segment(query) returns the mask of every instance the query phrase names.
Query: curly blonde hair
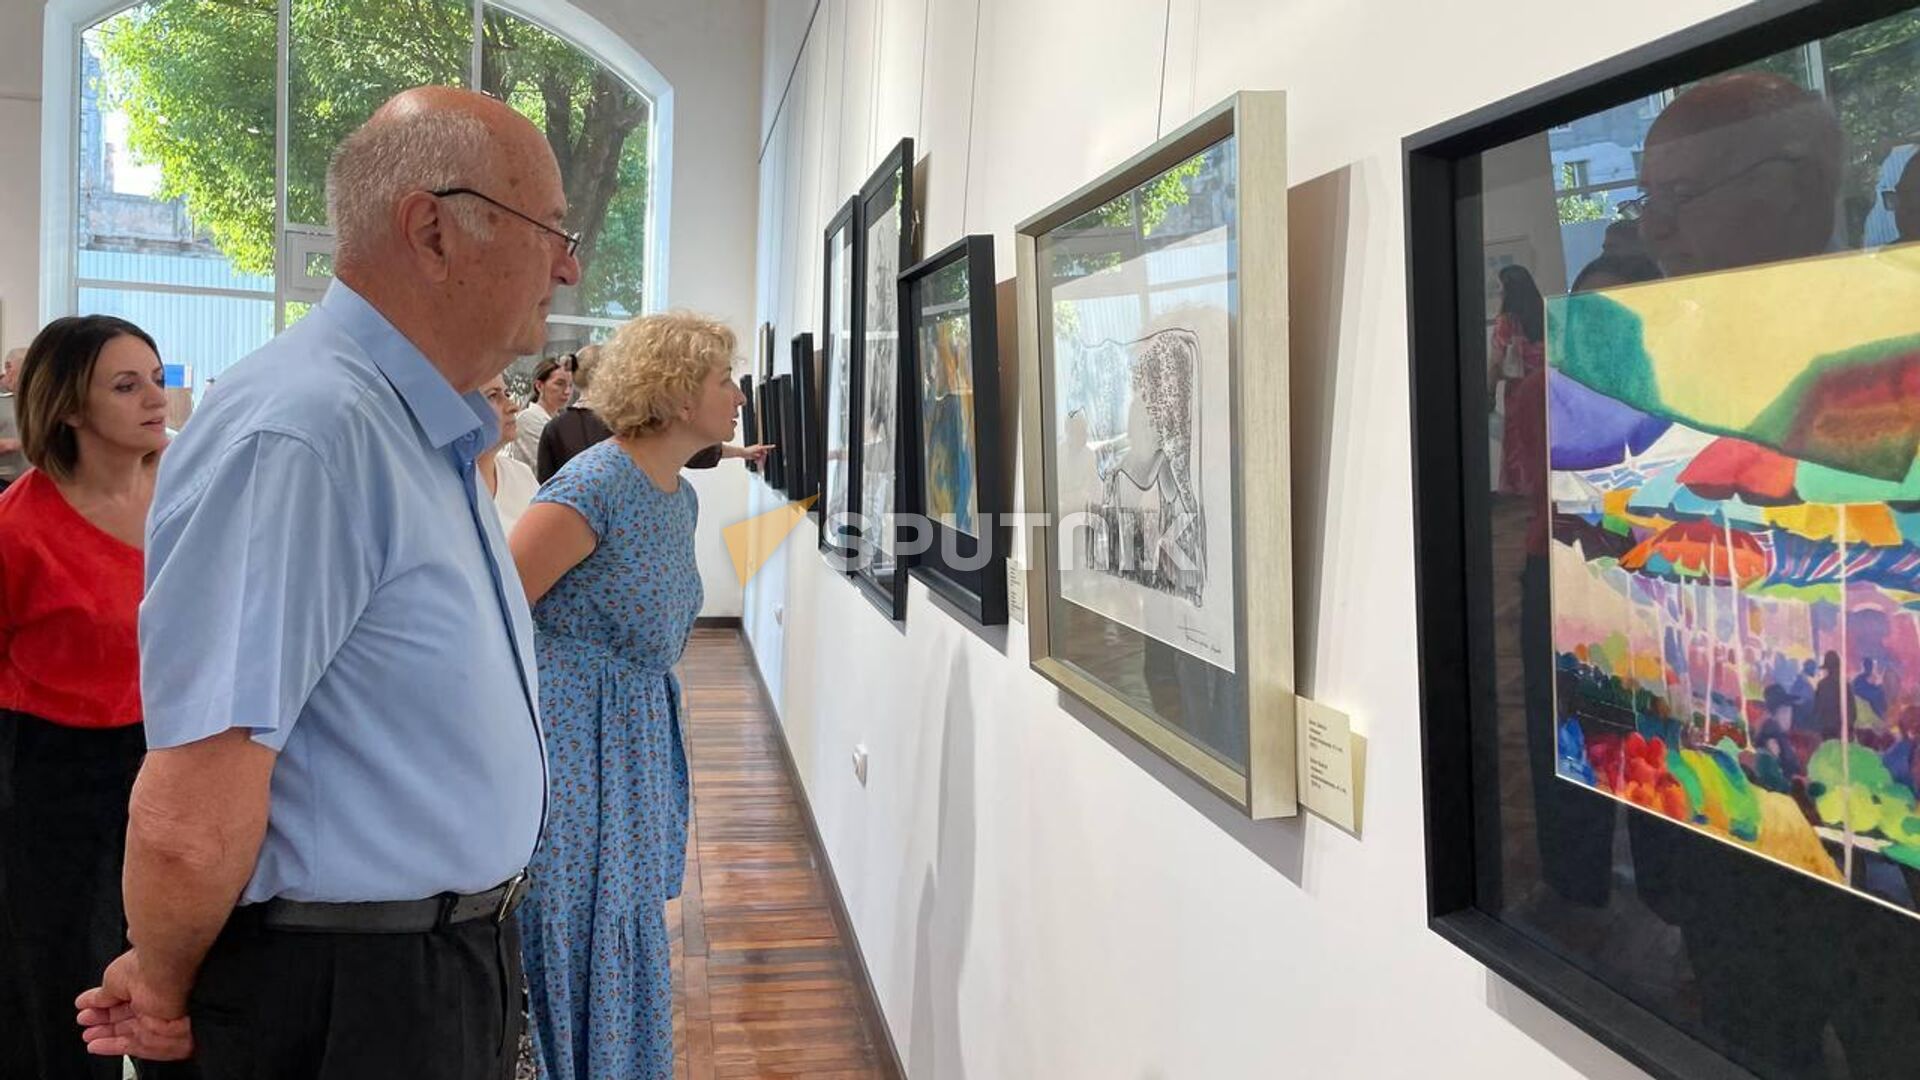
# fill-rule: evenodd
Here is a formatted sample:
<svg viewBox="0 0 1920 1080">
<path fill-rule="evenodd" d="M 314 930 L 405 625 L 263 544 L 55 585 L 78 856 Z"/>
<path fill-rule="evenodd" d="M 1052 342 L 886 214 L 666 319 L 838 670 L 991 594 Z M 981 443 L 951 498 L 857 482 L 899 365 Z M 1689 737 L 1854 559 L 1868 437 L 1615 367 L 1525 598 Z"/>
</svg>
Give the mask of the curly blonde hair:
<svg viewBox="0 0 1920 1080">
<path fill-rule="evenodd" d="M 700 395 L 702 382 L 717 368 L 731 368 L 737 343 L 734 332 L 717 319 L 690 312 L 676 311 L 637 318 L 622 326 L 603 347 L 583 402 L 615 435 L 630 436 L 650 434 L 663 429 Z"/>
</svg>

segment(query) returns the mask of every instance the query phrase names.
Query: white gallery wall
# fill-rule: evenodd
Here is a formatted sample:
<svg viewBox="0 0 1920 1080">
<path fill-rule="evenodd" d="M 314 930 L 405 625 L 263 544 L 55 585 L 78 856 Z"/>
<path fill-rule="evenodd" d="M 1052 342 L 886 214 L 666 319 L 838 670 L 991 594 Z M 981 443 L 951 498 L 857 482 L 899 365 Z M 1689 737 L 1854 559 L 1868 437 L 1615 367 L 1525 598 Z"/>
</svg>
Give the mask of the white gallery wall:
<svg viewBox="0 0 1920 1080">
<path fill-rule="evenodd" d="M 36 328 L 38 297 L 39 148 L 41 101 L 41 28 L 42 0 L 0 0 L 0 351 L 27 344 Z"/>
<path fill-rule="evenodd" d="M 1404 136 L 1737 6 L 1730 0 L 1618 0 L 1602 18 L 1571 0 L 1515 5 L 1494 0 L 768 0 L 762 115 L 758 319 L 774 321 L 780 342 L 820 327 L 825 223 L 901 136 L 913 136 L 923 183 L 921 256 L 972 232 L 994 235 L 997 278 L 1013 277 L 1012 227 L 1238 88 L 1289 92 L 1296 610 L 1300 691 L 1347 711 L 1368 740 L 1364 836 L 1356 838 L 1315 818 L 1253 824 L 1028 670 L 1026 626 L 979 630 L 912 583 L 904 627 L 892 624 L 817 555 L 815 526 L 804 523 L 746 590 L 745 624 L 797 763 L 893 1039 L 913 1080 L 973 1078 L 1631 1077 L 1638 1071 L 1426 930 L 1415 631 L 1401 149 Z M 753 479 L 752 508 L 772 508 L 780 498 Z M 857 745 L 871 755 L 864 787 L 849 764 Z"/>
<path fill-rule="evenodd" d="M 674 132 L 668 264 L 669 303 L 721 316 L 740 334 L 743 350 L 752 350 L 754 297 L 753 267 L 762 56 L 763 0 L 578 0 L 571 5 L 643 55 L 674 87 Z M 40 284 L 39 219 L 43 0 L 0 0 L 0 348 L 26 344 L 35 329 Z M 735 616 L 741 613 L 741 589 L 722 540 L 721 528 L 739 519 L 746 501 L 747 473 L 736 461 L 713 470 L 690 472 L 703 507 L 698 548 L 708 616 Z"/>
</svg>

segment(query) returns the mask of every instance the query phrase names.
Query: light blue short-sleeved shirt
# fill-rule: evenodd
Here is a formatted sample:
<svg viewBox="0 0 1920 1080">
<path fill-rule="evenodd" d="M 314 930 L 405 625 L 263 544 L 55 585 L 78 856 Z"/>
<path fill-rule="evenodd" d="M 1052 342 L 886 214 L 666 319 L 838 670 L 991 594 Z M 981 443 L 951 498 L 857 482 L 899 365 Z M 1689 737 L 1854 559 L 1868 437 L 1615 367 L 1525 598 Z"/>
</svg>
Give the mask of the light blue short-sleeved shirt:
<svg viewBox="0 0 1920 1080">
<path fill-rule="evenodd" d="M 180 746 L 239 726 L 279 755 L 272 775 L 269 825 L 243 904 L 279 897 L 315 901 L 396 900 L 489 889 L 527 865 L 543 824 L 547 786 L 530 614 L 495 514 L 477 487 L 472 460 L 498 437 L 491 407 L 479 393 L 462 396 L 376 309 L 337 282 L 308 316 L 222 376 L 217 389 L 163 456 L 147 530 L 147 593 L 140 612 L 141 678 L 148 745 L 155 749 Z"/>
</svg>

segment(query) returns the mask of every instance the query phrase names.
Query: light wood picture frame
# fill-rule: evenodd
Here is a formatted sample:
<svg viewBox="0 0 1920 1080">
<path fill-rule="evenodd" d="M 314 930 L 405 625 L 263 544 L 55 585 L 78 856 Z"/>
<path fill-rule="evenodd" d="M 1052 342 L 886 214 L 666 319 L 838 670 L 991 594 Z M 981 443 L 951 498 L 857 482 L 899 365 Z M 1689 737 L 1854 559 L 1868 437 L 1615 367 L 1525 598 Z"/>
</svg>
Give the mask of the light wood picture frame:
<svg viewBox="0 0 1920 1080">
<path fill-rule="evenodd" d="M 1035 670 L 1256 819 L 1297 814 L 1288 404 L 1286 110 L 1283 92 L 1236 93 L 1015 229 L 1025 497 L 1030 519 L 1028 590 L 1030 661 Z M 1094 498 L 1063 507 L 1063 496 Z"/>
</svg>

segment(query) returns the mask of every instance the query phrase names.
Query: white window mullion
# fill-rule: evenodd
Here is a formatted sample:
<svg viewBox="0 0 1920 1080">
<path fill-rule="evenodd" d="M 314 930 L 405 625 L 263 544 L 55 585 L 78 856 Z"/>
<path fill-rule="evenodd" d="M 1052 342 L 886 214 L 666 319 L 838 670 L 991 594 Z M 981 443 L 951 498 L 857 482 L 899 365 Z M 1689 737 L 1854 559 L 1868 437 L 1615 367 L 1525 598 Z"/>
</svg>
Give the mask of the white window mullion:
<svg viewBox="0 0 1920 1080">
<path fill-rule="evenodd" d="M 274 326 L 276 334 L 285 328 L 285 283 L 290 270 L 288 250 L 288 215 L 289 153 L 291 0 L 277 0 L 275 115 L 275 276 Z"/>
<path fill-rule="evenodd" d="M 478 91 L 483 90 L 482 82 L 484 25 L 484 0 L 472 0 L 472 34 L 469 88 Z"/>
</svg>

